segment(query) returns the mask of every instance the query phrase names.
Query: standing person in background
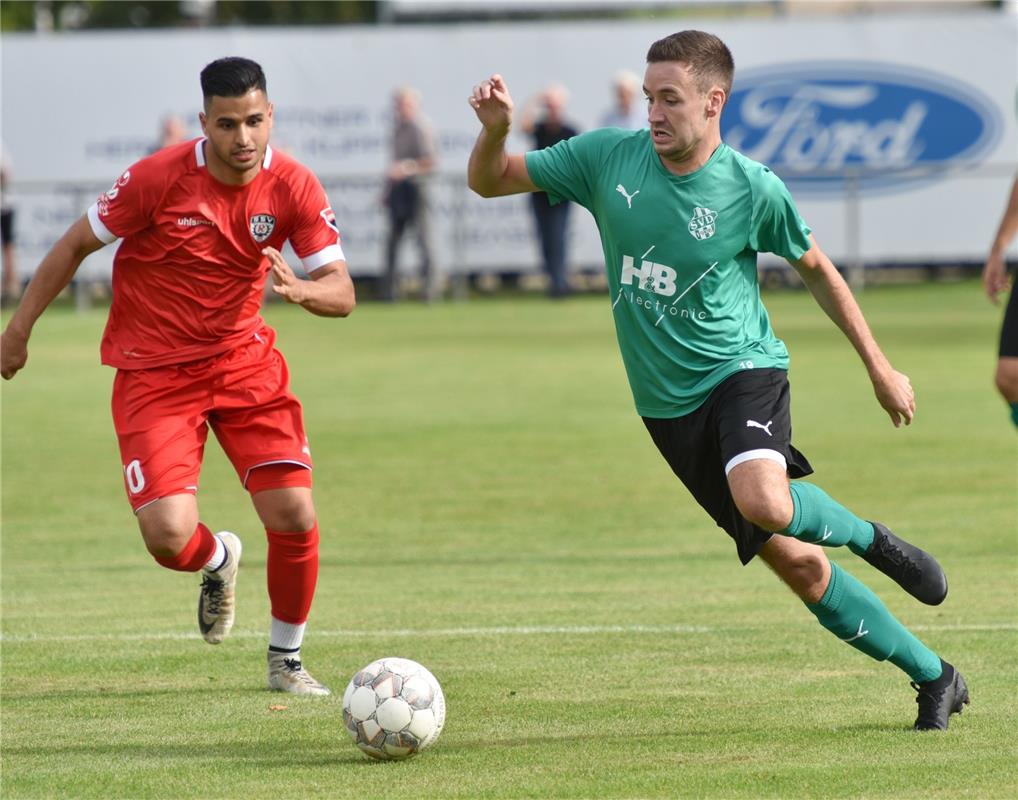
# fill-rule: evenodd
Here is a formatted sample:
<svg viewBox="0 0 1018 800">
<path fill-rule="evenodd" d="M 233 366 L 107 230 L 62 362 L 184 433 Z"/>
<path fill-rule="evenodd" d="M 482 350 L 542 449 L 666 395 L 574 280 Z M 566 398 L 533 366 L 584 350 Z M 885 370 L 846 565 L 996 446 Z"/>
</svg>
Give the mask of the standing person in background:
<svg viewBox="0 0 1018 800">
<path fill-rule="evenodd" d="M 499 74 L 474 87 L 469 101 L 482 126 L 468 165 L 468 183 L 479 195 L 490 197 L 545 190 L 556 200 L 572 199 L 592 211 L 601 236 L 617 337 L 638 412 L 661 455 L 697 501 L 733 540 L 743 565 L 759 555 L 831 634 L 877 661 L 888 660 L 911 678 L 919 709 L 915 729 L 947 729 L 950 714 L 959 713 L 970 696 L 960 673 L 912 634 L 868 587 L 826 556 L 825 547 L 843 547 L 891 579 L 920 602 L 935 606 L 947 598 L 947 579 L 936 559 L 879 524 L 859 517 L 814 484 L 799 480 L 814 470 L 792 443 L 787 348 L 774 334 L 757 285 L 757 253 L 770 251 L 788 259 L 830 319 L 844 332 L 866 367 L 877 400 L 895 426 L 912 423 L 916 401 L 908 377 L 894 369 L 880 349 L 846 283 L 816 242 L 781 180 L 765 167 L 728 147 L 721 139 L 720 116 L 733 86 L 734 62 L 727 46 L 715 35 L 689 29 L 658 40 L 648 50 L 644 83 L 650 130 L 597 129 L 540 151 L 509 155 L 504 146 L 512 125 L 513 101 Z"/>
<path fill-rule="evenodd" d="M 1010 295 L 1005 312 L 999 340 L 998 357 L 995 379 L 997 390 L 1009 405 L 1013 423 L 1018 428 L 1018 290 L 1014 285 L 1014 276 L 1008 274 L 1006 262 L 1006 251 L 1018 233 L 1018 176 L 1012 184 L 1010 196 L 994 239 L 982 275 L 985 291 L 994 304 L 999 304 L 999 295 L 1007 291 L 1010 285 Z"/>
<path fill-rule="evenodd" d="M 333 214 L 321 184 L 307 168 L 268 146 L 274 116 L 261 66 L 246 58 L 224 58 L 208 64 L 200 73 L 205 110 L 198 115 L 205 137 L 165 148 L 130 166 L 46 254 L 0 340 L 0 375 L 9 380 L 26 364 L 32 327 L 91 252 L 122 238 L 113 262 L 113 299 L 101 347 L 102 362 L 115 368 L 112 407 L 127 495 L 149 553 L 167 569 L 203 574 L 198 604 L 198 627 L 206 642 L 217 645 L 229 634 L 235 618 L 235 586 L 241 555 L 241 539 L 227 530 L 215 534 L 200 520 L 196 496 L 205 443 L 210 427 L 232 463 L 263 524 L 268 542 L 267 580 L 271 609 L 267 671 L 269 689 L 304 695 L 330 694 L 302 665 L 301 646 L 318 576 L 319 528 L 312 496 L 312 461 L 299 401 L 290 390 L 288 367 L 260 313 L 263 288 L 270 276 L 277 295 L 320 317 L 346 317 L 356 301 Z M 288 240 L 312 279 L 300 280 L 278 252 Z"/>
<path fill-rule="evenodd" d="M 553 298 L 563 298 L 569 295 L 567 237 L 568 225 L 571 206 L 569 202 L 552 203 L 545 192 L 536 192 L 530 196 L 542 258 L 543 268 L 549 279 L 549 295 Z M 535 149 L 540 150 L 576 136 L 580 130 L 565 120 L 564 113 L 568 95 L 564 87 L 553 84 L 529 102 L 522 112 L 520 127 L 524 133 L 533 137 Z"/>
<path fill-rule="evenodd" d="M 394 122 L 391 147 L 392 156 L 388 169 L 383 201 L 388 211 L 389 223 L 385 255 L 385 271 L 379 298 L 389 302 L 396 300 L 400 295 L 398 272 L 398 252 L 400 241 L 409 228 L 413 228 L 419 253 L 423 299 L 430 302 L 435 299 L 438 288 L 438 277 L 431 244 L 429 210 L 429 177 L 436 167 L 436 150 L 431 125 L 420 113 L 420 96 L 416 89 L 405 87 L 397 90 L 394 95 Z"/>
<path fill-rule="evenodd" d="M 158 140 L 150 150 L 150 154 L 156 152 L 160 149 L 187 141 L 188 138 L 186 125 L 182 119 L 175 115 L 167 115 L 160 120 L 159 136 Z"/>
<path fill-rule="evenodd" d="M 0 243 L 2 263 L 2 292 L 0 296 L 4 305 L 17 299 L 20 293 L 20 288 L 15 249 L 15 233 L 14 228 L 15 214 L 14 208 L 10 205 L 8 193 L 10 177 L 10 163 L 5 149 L 0 145 Z"/>
<path fill-rule="evenodd" d="M 634 73 L 627 71 L 620 71 L 615 75 L 612 85 L 614 97 L 614 106 L 604 114 L 601 120 L 602 127 L 615 127 L 630 130 L 638 130 L 648 127 L 647 109 L 640 95 L 640 79 Z"/>
</svg>

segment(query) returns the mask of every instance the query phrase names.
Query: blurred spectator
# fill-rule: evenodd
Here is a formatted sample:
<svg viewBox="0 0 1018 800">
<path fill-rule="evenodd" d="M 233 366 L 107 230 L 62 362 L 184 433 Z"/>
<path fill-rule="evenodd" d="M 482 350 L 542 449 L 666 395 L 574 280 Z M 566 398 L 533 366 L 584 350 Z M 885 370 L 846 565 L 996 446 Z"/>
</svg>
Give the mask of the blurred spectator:
<svg viewBox="0 0 1018 800">
<path fill-rule="evenodd" d="M 544 269 L 550 279 L 549 295 L 557 299 L 569 295 L 567 248 L 568 221 L 572 204 L 565 200 L 553 205 L 545 192 L 536 192 L 530 195 L 542 256 Z M 578 134 L 578 128 L 565 120 L 564 112 L 568 97 L 567 91 L 561 85 L 552 85 L 528 102 L 521 115 L 521 130 L 533 137 L 535 150 L 544 149 Z"/>
<path fill-rule="evenodd" d="M 183 142 L 189 138 L 186 124 L 177 115 L 167 115 L 161 121 L 159 139 L 149 152 L 155 152 L 165 147 Z"/>
<path fill-rule="evenodd" d="M 15 250 L 14 220 L 15 214 L 14 209 L 9 205 L 8 188 L 10 177 L 10 163 L 5 149 L 0 146 L 0 247 L 2 254 L 2 302 L 6 303 L 17 299 L 20 295 L 20 285 L 17 268 Z"/>
<path fill-rule="evenodd" d="M 397 257 L 400 241 L 409 228 L 413 228 L 419 252 L 423 300 L 430 301 L 434 299 L 438 286 L 435 266 L 433 262 L 429 228 L 428 177 L 436 166 L 436 156 L 433 133 L 429 122 L 419 113 L 420 95 L 415 89 L 404 87 L 394 93 L 394 125 L 392 135 L 392 158 L 388 169 L 383 201 L 388 210 L 389 224 L 385 256 L 385 273 L 382 278 L 380 298 L 390 302 L 398 299 L 400 292 Z"/>
<path fill-rule="evenodd" d="M 998 390 L 1010 407 L 1012 420 L 1018 428 L 1018 289 L 1015 285 L 1014 275 L 1009 275 L 1006 262 L 1006 251 L 1018 233 L 1018 177 L 1012 186 L 1009 198 L 992 244 L 983 272 L 984 287 L 990 299 L 995 304 L 999 302 L 999 296 L 1011 289 L 1000 334 L 995 382 Z"/>
<path fill-rule="evenodd" d="M 615 75 L 612 86 L 614 95 L 614 106 L 604 114 L 601 120 L 602 127 L 614 127 L 626 129 L 638 130 L 649 127 L 647 109 L 640 96 L 641 92 L 641 81 L 637 75 L 628 71 L 620 71 Z"/>
</svg>

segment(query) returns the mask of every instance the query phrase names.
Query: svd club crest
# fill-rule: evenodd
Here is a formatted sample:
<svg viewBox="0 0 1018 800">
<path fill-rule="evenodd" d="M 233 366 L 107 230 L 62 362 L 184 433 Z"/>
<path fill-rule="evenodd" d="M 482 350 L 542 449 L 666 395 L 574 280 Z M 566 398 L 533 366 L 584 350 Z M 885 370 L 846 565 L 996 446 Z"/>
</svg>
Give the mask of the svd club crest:
<svg viewBox="0 0 1018 800">
<path fill-rule="evenodd" d="M 701 241 L 710 238 L 715 234 L 716 228 L 717 213 L 708 208 L 695 207 L 693 216 L 689 219 L 688 228 L 691 235 L 696 239 Z"/>
</svg>

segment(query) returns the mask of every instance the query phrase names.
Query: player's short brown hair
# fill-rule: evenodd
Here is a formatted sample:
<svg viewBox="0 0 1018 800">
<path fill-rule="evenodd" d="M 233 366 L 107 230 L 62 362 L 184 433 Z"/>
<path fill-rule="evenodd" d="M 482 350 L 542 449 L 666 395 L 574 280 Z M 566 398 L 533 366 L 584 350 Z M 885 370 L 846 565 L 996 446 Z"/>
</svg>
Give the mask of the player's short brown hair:
<svg viewBox="0 0 1018 800">
<path fill-rule="evenodd" d="M 682 63 L 688 67 L 700 91 L 706 93 L 715 85 L 725 90 L 726 96 L 730 95 L 734 73 L 734 61 L 729 49 L 722 40 L 713 34 L 696 30 L 685 30 L 670 35 L 653 43 L 647 52 L 647 62 L 652 63 L 672 61 Z"/>
</svg>

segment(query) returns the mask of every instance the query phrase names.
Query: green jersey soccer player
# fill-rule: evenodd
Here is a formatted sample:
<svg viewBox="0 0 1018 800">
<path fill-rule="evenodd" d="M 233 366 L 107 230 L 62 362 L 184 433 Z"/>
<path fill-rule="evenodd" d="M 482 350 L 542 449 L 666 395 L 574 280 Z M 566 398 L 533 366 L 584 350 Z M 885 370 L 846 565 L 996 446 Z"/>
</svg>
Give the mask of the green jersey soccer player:
<svg viewBox="0 0 1018 800">
<path fill-rule="evenodd" d="M 618 341 L 638 412 L 663 457 L 697 500 L 734 541 L 743 564 L 757 555 L 798 595 L 826 629 L 876 660 L 889 660 L 909 675 L 918 693 L 917 729 L 947 729 L 949 714 L 959 712 L 969 695 L 961 674 L 912 635 L 865 585 L 827 558 L 822 547 L 846 546 L 922 602 L 937 605 L 947 596 L 947 579 L 934 557 L 894 535 L 884 525 L 859 518 L 814 485 L 797 479 L 813 472 L 808 460 L 791 445 L 787 351 L 772 329 L 758 291 L 756 258 L 759 251 L 782 255 L 796 269 L 822 308 L 846 335 L 865 364 L 879 402 L 896 427 L 911 422 L 916 406 L 909 378 L 893 369 L 877 344 L 845 282 L 812 237 L 781 180 L 767 169 L 721 142 L 719 118 L 731 90 L 734 66 L 730 51 L 717 36 L 685 30 L 654 43 L 648 53 L 645 86 L 650 129 L 634 132 L 611 129 L 594 130 L 535 153 L 509 155 L 504 145 L 512 124 L 513 103 L 504 80 L 497 74 L 474 88 L 470 101 L 483 127 L 468 164 L 470 188 L 485 197 L 537 191 L 587 207 L 600 231 Z"/>
</svg>

